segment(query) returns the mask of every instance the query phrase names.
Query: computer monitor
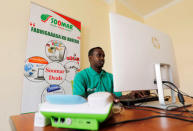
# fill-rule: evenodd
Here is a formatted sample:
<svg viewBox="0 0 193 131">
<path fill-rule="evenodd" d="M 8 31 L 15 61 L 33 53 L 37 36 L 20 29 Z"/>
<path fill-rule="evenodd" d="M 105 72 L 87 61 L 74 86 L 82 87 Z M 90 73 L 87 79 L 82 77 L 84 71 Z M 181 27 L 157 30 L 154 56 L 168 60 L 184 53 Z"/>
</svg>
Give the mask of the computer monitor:
<svg viewBox="0 0 193 131">
<path fill-rule="evenodd" d="M 120 92 L 138 90 L 147 90 L 158 89 L 159 97 L 159 106 L 164 104 L 164 108 L 167 108 L 164 100 L 163 87 L 162 83 L 159 83 L 164 80 L 169 81 L 175 83 L 179 87 L 178 81 L 178 77 L 175 60 L 171 37 L 168 35 L 139 22 L 123 16 L 114 13 L 110 13 L 110 32 L 111 38 L 112 60 L 112 70 L 114 82 L 114 92 Z M 173 103 L 175 103 L 175 98 L 173 90 L 172 93 Z M 154 84 L 154 81 L 158 81 L 158 84 Z"/>
</svg>

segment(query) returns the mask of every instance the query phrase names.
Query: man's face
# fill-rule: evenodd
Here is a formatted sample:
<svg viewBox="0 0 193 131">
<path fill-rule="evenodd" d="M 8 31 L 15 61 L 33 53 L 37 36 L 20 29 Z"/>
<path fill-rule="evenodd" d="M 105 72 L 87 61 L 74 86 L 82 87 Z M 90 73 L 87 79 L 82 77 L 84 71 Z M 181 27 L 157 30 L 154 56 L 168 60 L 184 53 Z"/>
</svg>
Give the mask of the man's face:
<svg viewBox="0 0 193 131">
<path fill-rule="evenodd" d="M 105 59 L 105 55 L 103 50 L 101 49 L 95 49 L 93 53 L 93 55 L 89 56 L 89 60 L 92 67 L 98 68 L 102 68 L 104 64 L 105 60 L 104 57 Z"/>
</svg>

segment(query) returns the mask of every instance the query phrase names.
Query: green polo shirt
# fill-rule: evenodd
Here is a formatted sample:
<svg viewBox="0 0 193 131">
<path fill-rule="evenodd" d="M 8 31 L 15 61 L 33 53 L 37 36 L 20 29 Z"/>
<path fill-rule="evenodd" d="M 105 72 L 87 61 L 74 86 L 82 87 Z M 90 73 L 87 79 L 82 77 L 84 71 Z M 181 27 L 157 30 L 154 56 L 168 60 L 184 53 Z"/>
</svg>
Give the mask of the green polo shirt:
<svg viewBox="0 0 193 131">
<path fill-rule="evenodd" d="M 86 97 L 90 94 L 96 92 L 109 92 L 113 93 L 118 97 L 122 95 L 122 93 L 120 92 L 114 92 L 113 89 L 113 76 L 112 74 L 107 72 L 103 70 L 102 70 L 100 74 L 98 73 L 90 67 L 83 70 L 76 74 L 76 75 L 73 82 L 73 94 L 75 95 L 79 95 L 85 97 Z"/>
</svg>

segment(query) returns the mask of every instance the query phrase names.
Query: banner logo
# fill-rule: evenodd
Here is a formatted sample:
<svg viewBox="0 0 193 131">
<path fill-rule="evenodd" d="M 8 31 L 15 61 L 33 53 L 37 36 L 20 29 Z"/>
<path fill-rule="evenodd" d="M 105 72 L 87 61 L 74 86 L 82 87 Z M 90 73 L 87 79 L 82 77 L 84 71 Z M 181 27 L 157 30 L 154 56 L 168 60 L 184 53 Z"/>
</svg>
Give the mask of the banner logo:
<svg viewBox="0 0 193 131">
<path fill-rule="evenodd" d="M 53 16 L 46 14 L 42 14 L 41 17 L 41 21 L 45 23 L 46 22 Z"/>
<path fill-rule="evenodd" d="M 64 29 L 69 31 L 73 30 L 73 25 L 71 24 L 69 24 L 63 21 L 59 20 L 48 14 L 42 14 L 41 17 L 41 21 L 45 23 L 49 21 L 51 25 L 57 27 L 61 29 Z"/>
</svg>

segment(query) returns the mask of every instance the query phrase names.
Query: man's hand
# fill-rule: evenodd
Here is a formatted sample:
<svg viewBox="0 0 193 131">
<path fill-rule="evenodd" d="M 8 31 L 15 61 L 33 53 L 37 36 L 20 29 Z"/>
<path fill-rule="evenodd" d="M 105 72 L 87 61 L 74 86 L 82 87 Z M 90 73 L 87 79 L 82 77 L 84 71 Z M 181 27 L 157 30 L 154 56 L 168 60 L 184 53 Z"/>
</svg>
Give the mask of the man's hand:
<svg viewBox="0 0 193 131">
<path fill-rule="evenodd" d="M 129 94 L 129 98 L 135 99 L 136 98 L 143 98 L 148 96 L 150 94 L 147 94 L 147 91 L 133 91 Z"/>
<path fill-rule="evenodd" d="M 113 97 L 113 102 L 117 103 L 121 101 L 112 93 L 111 93 Z"/>
</svg>

